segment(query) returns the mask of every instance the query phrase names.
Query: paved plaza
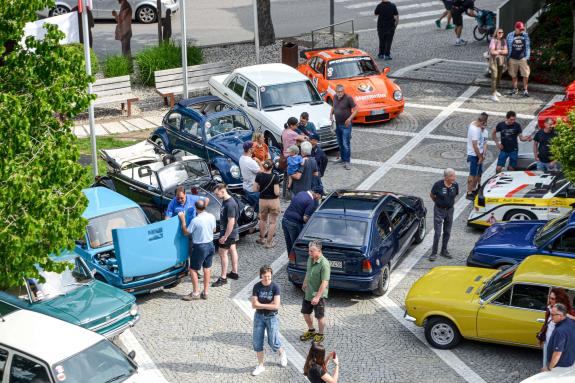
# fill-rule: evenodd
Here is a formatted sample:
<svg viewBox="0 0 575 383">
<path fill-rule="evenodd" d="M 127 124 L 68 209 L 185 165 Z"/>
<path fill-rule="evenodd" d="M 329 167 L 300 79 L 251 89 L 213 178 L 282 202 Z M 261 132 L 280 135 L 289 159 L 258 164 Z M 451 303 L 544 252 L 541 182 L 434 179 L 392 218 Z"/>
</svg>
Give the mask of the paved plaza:
<svg viewBox="0 0 575 383">
<path fill-rule="evenodd" d="M 541 351 L 464 341 L 455 350 L 443 351 L 430 348 L 423 338 L 423 330 L 402 319 L 404 298 L 413 282 L 435 265 L 463 265 L 468 252 L 482 232 L 465 226 L 471 203 L 463 197 L 456 203 L 454 228 L 449 248 L 455 259 L 439 258 L 434 264 L 427 260 L 432 238 L 432 204 L 428 194 L 432 184 L 441 178 L 443 169 L 448 166 L 456 169 L 461 190 L 465 190 L 467 169 L 465 142 L 467 125 L 483 110 L 490 114 L 488 126 L 490 131 L 509 109 L 517 110 L 520 124 L 530 130 L 536 126 L 533 117 L 540 109 L 559 96 L 534 92 L 531 98 L 504 98 L 498 105 L 488 101 L 488 89 L 472 86 L 397 79 L 407 99 L 405 111 L 398 119 L 382 125 L 354 126 L 352 138 L 352 170 L 348 171 L 330 161 L 324 180 L 327 189 L 350 188 L 393 191 L 422 197 L 429 212 L 427 218 L 428 235 L 422 244 L 413 246 L 393 272 L 390 290 L 386 297 L 331 290 L 327 306 L 326 349 L 336 350 L 341 364 L 341 382 L 517 382 L 537 372 L 541 362 Z M 239 243 L 240 279 L 211 290 L 208 301 L 183 302 L 179 298 L 191 290 L 189 278 L 177 288 L 137 298 L 143 318 L 131 332 L 151 361 L 146 367 L 155 368 L 169 382 L 305 382 L 301 372 L 310 344 L 298 341 L 306 327 L 299 311 L 303 293 L 288 281 L 286 272 L 287 256 L 281 230 L 274 250 L 267 250 L 255 243 L 258 235 L 244 236 Z M 257 361 L 251 347 L 251 309 L 247 299 L 258 276 L 259 266 L 271 263 L 275 271 L 274 279 L 282 288 L 281 332 L 290 360 L 288 367 L 281 368 L 278 357 L 267 348 L 266 371 L 257 378 L 250 375 Z M 490 174 L 494 171 L 495 148 L 492 144 L 486 165 Z M 219 274 L 219 260 L 215 260 L 213 270 L 215 277 Z"/>
</svg>

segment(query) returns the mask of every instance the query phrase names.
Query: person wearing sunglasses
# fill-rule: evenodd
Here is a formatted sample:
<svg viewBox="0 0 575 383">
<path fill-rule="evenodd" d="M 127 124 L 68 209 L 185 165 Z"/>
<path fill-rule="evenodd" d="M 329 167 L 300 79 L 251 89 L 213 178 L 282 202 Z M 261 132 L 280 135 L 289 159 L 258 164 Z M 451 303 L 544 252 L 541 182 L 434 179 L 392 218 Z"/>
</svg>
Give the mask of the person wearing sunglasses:
<svg viewBox="0 0 575 383">
<path fill-rule="evenodd" d="M 557 287 L 553 287 L 549 293 L 545 316 L 545 322 L 541 329 L 537 334 L 537 338 L 541 347 L 542 345 L 543 353 L 543 367 L 545 368 L 548 363 L 547 348 L 553 332 L 555 328 L 555 323 L 551 314 L 553 306 L 557 303 L 563 304 L 567 310 L 567 317 L 575 320 L 575 312 L 572 307 L 569 297 L 564 288 Z"/>
<path fill-rule="evenodd" d="M 553 332 L 546 347 L 546 358 L 545 365 L 541 371 L 550 371 L 557 367 L 571 367 L 575 362 L 575 321 L 567 317 L 568 313 L 567 308 L 563 303 L 555 303 L 552 308 L 550 314 L 555 325 Z"/>
<path fill-rule="evenodd" d="M 491 73 L 491 90 L 492 92 L 491 101 L 498 102 L 501 95 L 498 91 L 502 74 L 505 68 L 506 58 L 508 54 L 508 49 L 506 40 L 503 29 L 499 28 L 495 31 L 489 46 L 489 66 Z"/>
</svg>

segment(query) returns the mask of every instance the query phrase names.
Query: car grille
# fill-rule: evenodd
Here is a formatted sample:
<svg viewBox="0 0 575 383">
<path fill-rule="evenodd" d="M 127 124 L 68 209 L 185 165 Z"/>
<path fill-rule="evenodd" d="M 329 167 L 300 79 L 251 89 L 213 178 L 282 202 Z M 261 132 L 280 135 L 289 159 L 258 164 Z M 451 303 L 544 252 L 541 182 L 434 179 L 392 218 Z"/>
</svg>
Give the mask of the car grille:
<svg viewBox="0 0 575 383">
<path fill-rule="evenodd" d="M 130 315 L 130 306 L 126 306 L 119 309 L 111 313 L 105 317 L 99 318 L 98 319 L 88 323 L 86 327 L 92 331 L 97 331 L 103 328 L 110 326 L 115 323 L 122 320 Z M 109 317 L 111 319 L 106 319 Z"/>
<path fill-rule="evenodd" d="M 384 114 L 370 115 L 366 116 L 365 119 L 366 122 L 373 122 L 380 121 L 389 120 L 389 113 L 382 113 Z"/>
<path fill-rule="evenodd" d="M 332 131 L 330 126 L 324 126 L 326 127 L 321 127 L 319 130 L 320 142 L 321 146 L 323 149 L 332 148 L 337 146 L 337 138 L 334 132 Z"/>
</svg>

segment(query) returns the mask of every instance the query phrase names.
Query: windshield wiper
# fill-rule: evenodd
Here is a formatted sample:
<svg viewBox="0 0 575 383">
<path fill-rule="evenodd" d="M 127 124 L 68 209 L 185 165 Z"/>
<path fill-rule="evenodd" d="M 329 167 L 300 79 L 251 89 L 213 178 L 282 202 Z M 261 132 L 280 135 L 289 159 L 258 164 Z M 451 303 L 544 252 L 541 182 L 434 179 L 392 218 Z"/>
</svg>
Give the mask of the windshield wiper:
<svg viewBox="0 0 575 383">
<path fill-rule="evenodd" d="M 290 107 L 289 105 L 281 104 L 271 104 L 264 107 L 264 111 L 265 110 L 272 108 L 279 108 Z"/>
<path fill-rule="evenodd" d="M 91 281 L 89 282 L 75 282 L 68 284 L 64 285 L 64 287 L 75 286 L 85 286 L 90 285 Z"/>
<path fill-rule="evenodd" d="M 333 242 L 333 240 L 329 238 L 327 238 L 316 236 L 307 236 L 307 235 L 304 237 L 308 238 L 322 240 L 324 240 L 328 242 Z"/>
<path fill-rule="evenodd" d="M 118 380 L 125 377 L 130 376 L 127 374 L 121 374 L 106 381 L 105 383 L 110 383 Z"/>
<path fill-rule="evenodd" d="M 309 104 L 313 105 L 317 105 L 322 104 L 325 102 L 321 100 L 316 100 L 318 101 L 314 101 Z"/>
</svg>

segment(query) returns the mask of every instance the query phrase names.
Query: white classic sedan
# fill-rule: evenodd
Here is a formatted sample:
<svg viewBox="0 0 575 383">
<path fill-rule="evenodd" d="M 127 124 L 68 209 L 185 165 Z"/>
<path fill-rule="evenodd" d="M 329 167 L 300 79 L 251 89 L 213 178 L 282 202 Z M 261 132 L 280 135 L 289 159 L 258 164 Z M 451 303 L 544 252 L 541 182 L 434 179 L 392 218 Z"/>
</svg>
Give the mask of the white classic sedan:
<svg viewBox="0 0 575 383">
<path fill-rule="evenodd" d="M 335 134 L 331 129 L 331 122 L 329 118 L 331 107 L 325 103 L 316 88 L 307 77 L 295 69 L 284 64 L 275 63 L 250 66 L 236 69 L 230 74 L 211 77 L 209 83 L 211 93 L 247 113 L 254 128 L 263 132 L 268 145 L 279 147 L 282 132 L 289 117 L 299 118 L 302 112 L 309 112 L 310 121 L 314 124 L 320 137 L 320 142 L 323 149 L 327 150 L 337 148 L 337 140 Z"/>
</svg>

